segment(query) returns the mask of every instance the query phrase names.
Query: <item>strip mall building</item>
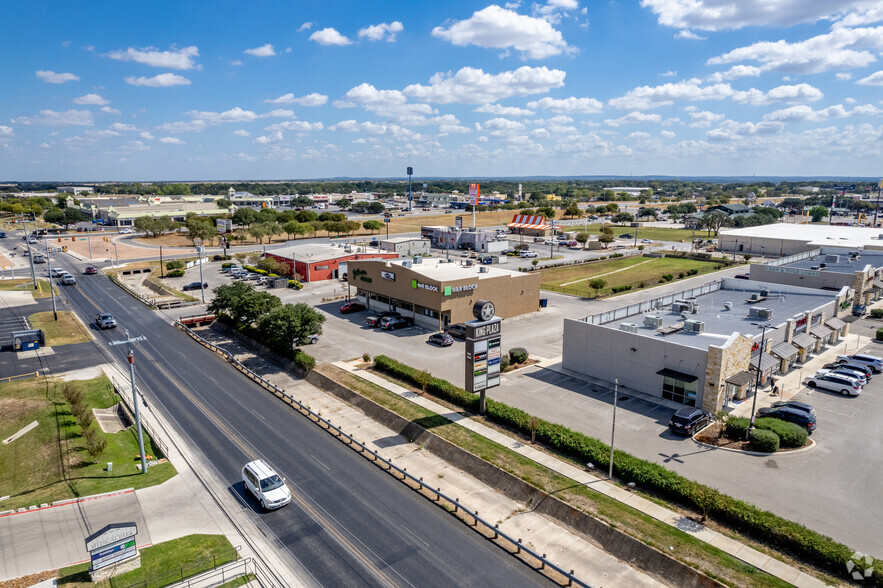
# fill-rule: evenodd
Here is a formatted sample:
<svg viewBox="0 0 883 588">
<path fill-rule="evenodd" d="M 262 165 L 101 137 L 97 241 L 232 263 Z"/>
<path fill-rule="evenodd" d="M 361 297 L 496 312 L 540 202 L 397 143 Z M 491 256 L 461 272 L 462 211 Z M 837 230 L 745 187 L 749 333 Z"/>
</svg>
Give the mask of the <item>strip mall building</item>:
<svg viewBox="0 0 883 588">
<path fill-rule="evenodd" d="M 266 257 L 282 263 L 299 275 L 303 281 L 310 282 L 333 279 L 341 279 L 348 270 L 348 264 L 355 260 L 374 259 L 392 259 L 398 257 L 398 253 L 365 246 L 350 245 L 345 243 L 327 244 L 315 244 L 287 245 L 278 249 L 266 250 Z"/>
<path fill-rule="evenodd" d="M 475 301 L 483 299 L 492 301 L 496 307 L 496 316 L 507 318 L 539 311 L 540 276 L 538 272 L 525 273 L 472 264 L 470 260 L 416 259 L 376 260 L 356 260 L 348 262 L 348 283 L 355 288 L 358 299 L 374 310 L 397 310 L 405 316 L 413 317 L 418 325 L 435 330 L 450 324 L 473 320 L 472 307 Z"/>
</svg>

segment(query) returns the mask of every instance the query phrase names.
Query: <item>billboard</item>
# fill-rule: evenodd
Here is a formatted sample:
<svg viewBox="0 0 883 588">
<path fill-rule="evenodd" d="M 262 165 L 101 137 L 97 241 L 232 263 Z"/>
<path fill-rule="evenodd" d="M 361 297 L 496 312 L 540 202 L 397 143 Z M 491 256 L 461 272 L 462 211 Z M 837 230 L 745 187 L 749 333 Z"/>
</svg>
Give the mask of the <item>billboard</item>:
<svg viewBox="0 0 883 588">
<path fill-rule="evenodd" d="M 477 206 L 479 198 L 480 192 L 480 184 L 469 184 L 469 194 L 470 202 L 473 206 Z"/>
</svg>

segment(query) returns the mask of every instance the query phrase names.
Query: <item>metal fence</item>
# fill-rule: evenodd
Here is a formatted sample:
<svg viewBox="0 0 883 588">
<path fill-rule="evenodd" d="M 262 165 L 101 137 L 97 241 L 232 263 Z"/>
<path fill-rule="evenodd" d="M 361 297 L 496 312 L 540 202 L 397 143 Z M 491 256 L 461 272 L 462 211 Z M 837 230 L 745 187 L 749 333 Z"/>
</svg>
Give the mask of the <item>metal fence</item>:
<svg viewBox="0 0 883 588">
<path fill-rule="evenodd" d="M 806 259 L 814 257 L 821 254 L 821 249 L 814 249 L 812 250 L 803 252 L 773 260 L 765 264 L 767 266 L 778 266 L 785 265 Z"/>
<path fill-rule="evenodd" d="M 431 500 L 441 504 L 443 500 L 451 510 L 467 522 L 472 521 L 471 526 L 503 547 L 510 546 L 513 554 L 526 561 L 535 560 L 538 570 L 551 570 L 563 577 L 567 586 L 575 585 L 590 588 L 592 587 L 575 576 L 573 570 L 567 571 L 548 560 L 545 554 L 540 554 L 523 545 L 522 539 L 513 537 L 499 530 L 498 524 L 480 517 L 479 511 L 470 511 L 463 506 L 456 497 L 451 497 L 441 492 L 440 488 L 433 488 L 419 478 L 407 473 L 406 468 L 400 468 L 378 454 L 377 450 L 370 450 L 365 443 L 357 440 L 281 389 L 245 367 L 229 352 L 205 340 L 186 326 L 176 321 L 175 325 L 182 329 L 196 341 L 227 358 L 236 368 L 274 394 L 296 410 L 333 434 L 353 449 L 370 458 L 373 462 L 418 491 L 428 493 Z"/>
<path fill-rule="evenodd" d="M 168 572 L 150 577 L 142 581 L 131 584 L 124 584 L 118 581 L 115 582 L 113 577 L 109 579 L 112 588 L 160 588 L 174 584 L 179 585 L 190 585 L 190 582 L 196 582 L 205 570 L 215 570 L 238 558 L 238 552 L 242 548 L 238 546 L 223 550 L 212 555 L 180 566 L 176 569 Z M 240 572 L 235 575 L 228 574 L 229 580 L 244 574 Z M 181 583 L 188 578 L 189 582 Z M 218 570 L 222 575 L 224 570 Z M 217 585 L 215 583 L 206 585 Z"/>
<path fill-rule="evenodd" d="M 597 325 L 619 320 L 638 314 L 649 312 L 670 305 L 676 300 L 695 297 L 720 290 L 722 282 L 718 281 L 675 293 L 666 295 L 609 311 L 585 317 L 582 321 Z"/>
</svg>

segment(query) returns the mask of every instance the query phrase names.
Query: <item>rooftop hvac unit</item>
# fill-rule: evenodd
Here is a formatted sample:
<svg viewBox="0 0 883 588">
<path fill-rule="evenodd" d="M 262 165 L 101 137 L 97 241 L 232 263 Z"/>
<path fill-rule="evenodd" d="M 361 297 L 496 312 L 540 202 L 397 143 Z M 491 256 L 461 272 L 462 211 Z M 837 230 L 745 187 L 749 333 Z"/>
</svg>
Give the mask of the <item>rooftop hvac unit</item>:
<svg viewBox="0 0 883 588">
<path fill-rule="evenodd" d="M 663 323 L 663 317 L 655 315 L 645 315 L 644 318 L 644 326 L 652 328 L 657 329 L 661 327 Z"/>
<path fill-rule="evenodd" d="M 749 318 L 754 318 L 764 320 L 770 320 L 773 315 L 773 309 L 768 308 L 756 307 L 751 307 L 749 310 Z"/>
<path fill-rule="evenodd" d="M 638 333 L 638 325 L 631 323 L 621 323 L 618 330 L 636 334 Z"/>
<path fill-rule="evenodd" d="M 402 261 L 402 267 L 407 268 L 411 268 L 412 266 L 412 261 L 410 260 L 406 260 Z"/>
<path fill-rule="evenodd" d="M 811 270 L 819 270 L 820 268 L 820 266 L 816 265 L 812 266 L 811 265 Z"/>
<path fill-rule="evenodd" d="M 768 289 L 762 289 L 761 291 L 760 289 L 759 295 L 762 297 L 768 297 L 770 293 Z"/>
<path fill-rule="evenodd" d="M 749 297 L 749 300 L 756 301 L 760 299 L 760 294 L 756 293 L 752 293 Z"/>
<path fill-rule="evenodd" d="M 822 270 L 826 269 L 826 263 L 820 263 L 819 265 L 819 269 Z"/>
<path fill-rule="evenodd" d="M 689 317 L 691 313 L 688 311 L 684 311 L 680 313 L 683 320 L 687 320 Z"/>
<path fill-rule="evenodd" d="M 488 272 L 488 268 L 486 266 L 482 265 L 483 266 L 479 266 L 479 272 L 482 273 L 486 273 Z"/>
<path fill-rule="evenodd" d="M 724 310 L 732 310 L 733 304 L 732 302 L 726 301 L 728 302 L 724 302 Z"/>
<path fill-rule="evenodd" d="M 826 254 L 825 257 L 825 261 L 828 262 L 835 263 L 839 263 L 840 259 L 840 255 L 836 254 Z"/>
<path fill-rule="evenodd" d="M 422 256 L 417 255 L 413 257 L 413 263 L 416 264 L 421 264 L 423 260 Z"/>
<path fill-rule="evenodd" d="M 685 320 L 683 330 L 687 332 L 699 333 L 704 332 L 705 324 L 703 321 L 691 320 Z"/>
<path fill-rule="evenodd" d="M 693 306 L 691 302 L 681 300 L 675 301 L 672 305 L 672 313 L 681 313 L 685 312 L 689 313 L 693 311 Z"/>
</svg>

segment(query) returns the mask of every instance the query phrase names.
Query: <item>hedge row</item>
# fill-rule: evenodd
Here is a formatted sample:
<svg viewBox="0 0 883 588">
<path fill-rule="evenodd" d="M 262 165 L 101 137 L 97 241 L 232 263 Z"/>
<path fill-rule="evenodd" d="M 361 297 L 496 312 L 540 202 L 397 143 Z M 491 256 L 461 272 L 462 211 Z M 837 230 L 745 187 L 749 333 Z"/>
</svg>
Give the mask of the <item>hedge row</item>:
<svg viewBox="0 0 883 588">
<path fill-rule="evenodd" d="M 749 434 L 749 442 L 752 449 L 759 452 L 766 453 L 774 453 L 779 450 L 780 440 L 778 435 L 772 431 L 757 428 L 751 430 Z"/>
<path fill-rule="evenodd" d="M 849 547 L 804 526 L 724 494 L 720 494 L 707 513 L 718 521 L 725 523 L 762 543 L 786 552 L 838 575 L 843 575 L 853 552 Z M 620 450 L 615 450 L 614 467 L 617 476 L 624 482 L 632 482 L 662 497 L 702 511 L 703 496 L 708 495 L 708 488 L 659 465 L 639 458 Z M 603 470 L 608 469 L 610 448 L 604 443 L 561 425 L 539 419 L 539 425 L 535 431 L 535 440 L 580 463 L 591 463 Z M 526 436 L 530 436 L 532 415 L 522 410 L 488 398 L 486 404 L 488 420 L 516 431 Z M 432 378 L 426 390 L 443 399 L 473 412 L 477 410 L 479 397 L 440 378 Z M 419 386 L 415 375 L 421 371 L 380 354 L 374 360 L 377 369 L 394 377 Z M 872 584 L 883 585 L 883 560 L 876 559 Z"/>
<path fill-rule="evenodd" d="M 759 429 L 767 430 L 779 436 L 781 448 L 796 448 L 803 447 L 809 434 L 806 429 L 796 424 L 773 418 L 759 418 L 755 420 L 755 426 Z"/>
</svg>

